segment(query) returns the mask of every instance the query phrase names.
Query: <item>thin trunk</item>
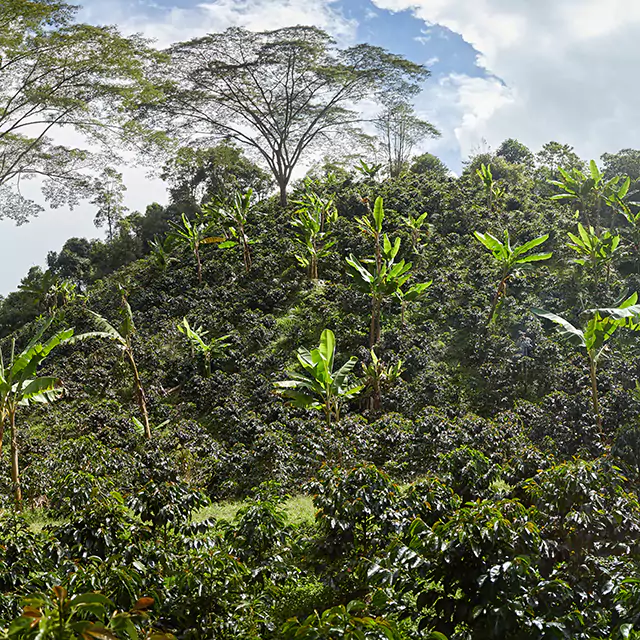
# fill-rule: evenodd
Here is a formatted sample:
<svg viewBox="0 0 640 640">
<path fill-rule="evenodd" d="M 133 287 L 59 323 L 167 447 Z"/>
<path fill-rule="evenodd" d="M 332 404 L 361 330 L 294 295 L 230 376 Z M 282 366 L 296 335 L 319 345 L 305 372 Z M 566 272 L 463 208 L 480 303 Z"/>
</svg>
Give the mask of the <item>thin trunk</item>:
<svg viewBox="0 0 640 640">
<path fill-rule="evenodd" d="M 243 248 L 243 259 L 246 273 L 249 273 L 252 265 L 252 262 L 249 245 L 244 231 L 244 227 L 241 223 L 240 228 L 240 233 L 242 234 Z"/>
<path fill-rule="evenodd" d="M 372 298 L 371 321 L 370 328 L 370 348 L 374 347 L 379 341 L 381 337 L 381 301 L 378 295 L 373 295 Z"/>
<path fill-rule="evenodd" d="M 491 324 L 494 318 L 500 298 L 506 293 L 506 285 L 508 278 L 508 274 L 504 275 L 498 287 L 494 296 L 491 309 L 488 318 L 487 322 L 487 326 Z"/>
<path fill-rule="evenodd" d="M 196 258 L 197 266 L 197 271 L 198 283 L 201 284 L 202 282 L 202 269 L 199 251 L 199 246 L 195 244 L 194 250 L 194 254 Z"/>
<path fill-rule="evenodd" d="M 600 412 L 597 383 L 596 370 L 596 362 L 593 355 L 589 353 L 590 365 L 590 376 L 592 388 L 592 399 L 593 409 L 596 419 L 596 424 L 601 433 L 602 431 L 602 418 Z"/>
<path fill-rule="evenodd" d="M 141 381 L 136 363 L 132 352 L 128 349 L 126 353 L 130 363 L 134 377 L 135 390 L 140 410 L 143 417 L 143 422 L 145 430 L 145 437 L 150 440 L 151 438 L 151 432 L 147 408 L 145 394 Z"/>
<path fill-rule="evenodd" d="M 19 450 L 17 436 L 17 432 L 15 420 L 15 410 L 9 411 L 11 439 L 11 475 L 14 488 L 16 507 L 20 510 L 22 502 L 22 494 L 20 481 L 19 464 Z"/>
<path fill-rule="evenodd" d="M 3 441 L 5 425 L 6 415 L 4 405 L 0 409 L 0 461 L 2 460 L 3 446 Z"/>
</svg>

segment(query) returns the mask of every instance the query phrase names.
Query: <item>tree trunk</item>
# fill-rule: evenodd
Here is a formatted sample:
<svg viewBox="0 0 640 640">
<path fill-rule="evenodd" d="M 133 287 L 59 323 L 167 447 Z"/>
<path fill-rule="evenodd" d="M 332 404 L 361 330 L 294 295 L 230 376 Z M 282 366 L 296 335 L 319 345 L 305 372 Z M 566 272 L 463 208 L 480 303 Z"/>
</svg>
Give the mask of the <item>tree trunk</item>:
<svg viewBox="0 0 640 640">
<path fill-rule="evenodd" d="M 150 440 L 151 438 L 151 432 L 148 414 L 144 389 L 142 385 L 138 370 L 132 352 L 127 349 L 127 355 L 133 372 L 136 394 L 140 410 L 143 417 L 143 422 L 145 430 L 145 437 Z"/>
<path fill-rule="evenodd" d="M 19 460 L 18 456 L 19 452 L 17 437 L 17 433 L 15 421 L 15 410 L 12 410 L 9 415 L 10 420 L 11 442 L 11 476 L 14 488 L 15 495 L 16 507 L 20 510 L 22 502 L 22 494 L 20 481 L 19 464 Z"/>
<path fill-rule="evenodd" d="M 250 271 L 252 264 L 250 249 L 244 229 L 244 225 L 240 225 L 240 233 L 242 234 L 243 250 L 243 258 L 246 274 Z"/>
<path fill-rule="evenodd" d="M 2 460 L 3 446 L 3 441 L 5 425 L 6 415 L 4 407 L 0 408 L 0 461 Z"/>
<path fill-rule="evenodd" d="M 202 282 L 202 269 L 199 251 L 199 247 L 196 245 L 194 249 L 194 253 L 196 258 L 197 266 L 197 271 L 198 283 L 201 284 Z"/>
<path fill-rule="evenodd" d="M 590 361 L 590 376 L 592 388 L 592 403 L 598 429 L 602 432 L 602 418 L 600 412 L 597 383 L 596 370 L 596 362 L 592 354 L 589 355 Z"/>
<path fill-rule="evenodd" d="M 374 347 L 379 341 L 381 337 L 381 321 L 380 317 L 381 307 L 381 301 L 378 296 L 374 295 L 372 298 L 371 321 L 370 328 L 370 348 Z"/>
<path fill-rule="evenodd" d="M 288 180 L 283 177 L 277 179 L 278 184 L 280 193 L 280 202 L 281 206 L 285 207 L 288 203 L 287 194 L 287 188 Z"/>
</svg>

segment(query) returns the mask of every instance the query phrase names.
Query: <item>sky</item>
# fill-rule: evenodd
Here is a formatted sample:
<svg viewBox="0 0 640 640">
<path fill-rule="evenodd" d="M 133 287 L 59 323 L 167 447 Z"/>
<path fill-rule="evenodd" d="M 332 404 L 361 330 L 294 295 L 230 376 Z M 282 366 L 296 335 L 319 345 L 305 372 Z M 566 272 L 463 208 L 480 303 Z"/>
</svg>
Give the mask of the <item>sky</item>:
<svg viewBox="0 0 640 640">
<path fill-rule="evenodd" d="M 79 19 L 96 24 L 117 24 L 123 33 L 139 32 L 156 40 L 159 47 L 237 25 L 260 31 L 295 24 L 313 24 L 330 32 L 342 46 L 365 41 L 385 48 L 428 66 L 432 73 L 414 104 L 419 114 L 437 126 L 443 136 L 425 144 L 424 149 L 439 156 L 456 173 L 464 159 L 478 150 L 494 149 L 506 138 L 515 137 L 535 151 L 550 140 L 571 144 L 583 158 L 598 158 L 602 153 L 640 147 L 640 88 L 634 81 L 640 58 L 640 3 L 636 0 L 401 0 L 86 0 Z M 11 221 L 0 221 L 0 295 L 14 289 L 31 265 L 45 264 L 47 251 L 58 250 L 70 236 L 101 237 L 93 225 L 94 210 L 86 203 L 75 210 L 47 209 L 36 219 L 18 228 Z M 123 167 L 129 209 L 142 210 L 152 201 L 167 202 L 163 182 L 149 178 L 144 168 Z M 25 192 L 42 202 L 37 183 L 28 184 Z"/>
</svg>

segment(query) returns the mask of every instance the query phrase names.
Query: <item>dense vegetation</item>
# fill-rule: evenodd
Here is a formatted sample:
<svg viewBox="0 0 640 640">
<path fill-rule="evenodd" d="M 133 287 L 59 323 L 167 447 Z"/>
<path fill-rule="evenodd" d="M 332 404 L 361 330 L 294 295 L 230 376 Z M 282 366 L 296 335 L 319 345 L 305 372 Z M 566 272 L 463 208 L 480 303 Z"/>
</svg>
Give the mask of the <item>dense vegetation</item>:
<svg viewBox="0 0 640 640">
<path fill-rule="evenodd" d="M 640 179 L 640 152 L 625 150 L 586 164 L 568 147 L 552 142 L 535 154 L 514 139 L 468 161 L 458 178 L 429 153 L 412 159 L 403 153 L 432 130 L 399 103 L 384 105 L 382 163 L 363 159 L 321 164 L 290 186 L 290 165 L 267 173 L 230 142 L 169 151 L 162 168 L 170 193 L 169 205 L 151 204 L 143 214 L 124 210 L 122 175 L 109 169 L 93 184 L 96 224 L 108 227 L 106 240 L 71 239 L 47 257 L 47 269 L 33 268 L 0 304 L 0 632 L 8 638 L 223 638 L 227 639 L 640 638 L 640 398 L 639 373 L 640 205 L 634 202 Z M 174 110 L 187 86 L 159 87 L 153 73 L 141 80 L 142 67 L 171 63 L 111 31 L 98 34 L 106 46 L 134 47 L 143 58 L 120 70 L 140 83 L 137 92 L 109 94 L 125 110 L 137 101 L 135 131 L 151 145 L 146 128 L 173 113 L 162 111 L 161 89 Z M 426 72 L 380 50 L 364 50 L 365 72 L 339 75 L 337 66 L 363 49 L 331 54 L 322 32 L 295 30 L 309 58 L 337 65 L 329 76 L 354 90 L 382 77 L 406 97 L 414 90 L 405 77 Z M 32 7 L 34 25 L 53 7 L 58 21 L 69 20 L 65 3 L 8 1 L 8 8 Z M 0 47 L 37 47 L 57 31 L 34 28 L 27 45 L 11 32 Z M 271 33 L 256 36 L 254 47 L 275 47 L 274 58 L 292 53 Z M 201 43 L 213 57 L 219 37 L 177 45 L 178 56 L 190 56 Z M 28 140 L 0 131 L 0 151 L 6 159 Z M 60 34 L 90 39 L 97 34 L 63 24 Z M 232 31 L 226 44 L 251 39 L 250 32 Z M 251 73 L 236 79 L 238 93 L 256 80 Z M 415 125 L 408 138 L 394 116 Z M 331 117 L 348 117 L 336 104 Z M 69 161 L 74 149 L 58 149 Z"/>
</svg>

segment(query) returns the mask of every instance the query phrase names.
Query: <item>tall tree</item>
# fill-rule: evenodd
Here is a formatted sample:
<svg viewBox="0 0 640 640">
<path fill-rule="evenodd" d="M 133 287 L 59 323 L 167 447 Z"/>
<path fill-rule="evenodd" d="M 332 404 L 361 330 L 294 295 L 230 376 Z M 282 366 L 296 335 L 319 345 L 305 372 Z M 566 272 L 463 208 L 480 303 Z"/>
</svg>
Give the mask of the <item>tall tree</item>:
<svg viewBox="0 0 640 640">
<path fill-rule="evenodd" d="M 90 203 L 98 207 L 94 221 L 95 227 L 101 228 L 106 222 L 108 238 L 112 241 L 119 221 L 121 220 L 128 209 L 124 204 L 124 194 L 127 189 L 122 180 L 122 174 L 111 167 L 106 167 L 98 178 L 95 179 L 93 190 L 95 194 Z"/>
<path fill-rule="evenodd" d="M 419 118 L 410 104 L 403 100 L 391 102 L 375 120 L 375 125 L 380 137 L 382 146 L 386 159 L 388 172 L 391 177 L 398 177 L 408 166 L 414 147 L 426 138 L 438 137 L 440 133 L 432 124 Z"/>
<path fill-rule="evenodd" d="M 251 188 L 259 200 L 267 196 L 273 187 L 273 179 L 257 164 L 245 156 L 241 149 L 235 145 L 224 142 L 210 148 L 202 148 L 183 147 L 165 163 L 161 177 L 168 183 L 171 200 L 175 203 L 189 203 L 201 204 L 212 200 L 219 201 L 224 199 L 230 190 L 246 191 Z"/>
<path fill-rule="evenodd" d="M 173 137 L 210 146 L 212 138 L 231 140 L 255 152 L 268 166 L 278 185 L 282 205 L 287 203 L 287 187 L 297 163 L 312 149 L 346 142 L 349 134 L 359 135 L 363 117 L 356 107 L 359 102 L 391 95 L 410 96 L 419 90 L 418 83 L 428 77 L 428 69 L 378 47 L 362 44 L 340 50 L 329 35 L 317 27 L 297 26 L 262 32 L 233 28 L 175 45 L 168 50 L 171 62 L 156 69 L 156 81 L 162 91 L 137 109 L 137 117 L 155 131 L 159 129 Z"/>
<path fill-rule="evenodd" d="M 0 4 L 0 218 L 12 218 L 21 224 L 43 209 L 20 194 L 20 181 L 37 177 L 43 177 L 43 194 L 53 207 L 66 203 L 71 207 L 90 192 L 91 183 L 84 170 L 96 165 L 90 152 L 56 143 L 53 135 L 63 127 L 71 127 L 95 141 L 104 139 L 123 115 L 118 110 L 144 86 L 143 61 L 151 54 L 144 40 L 136 36 L 124 39 L 113 27 L 97 27 L 73 22 L 78 8 L 65 2 L 53 0 L 3 0 Z"/>
</svg>

